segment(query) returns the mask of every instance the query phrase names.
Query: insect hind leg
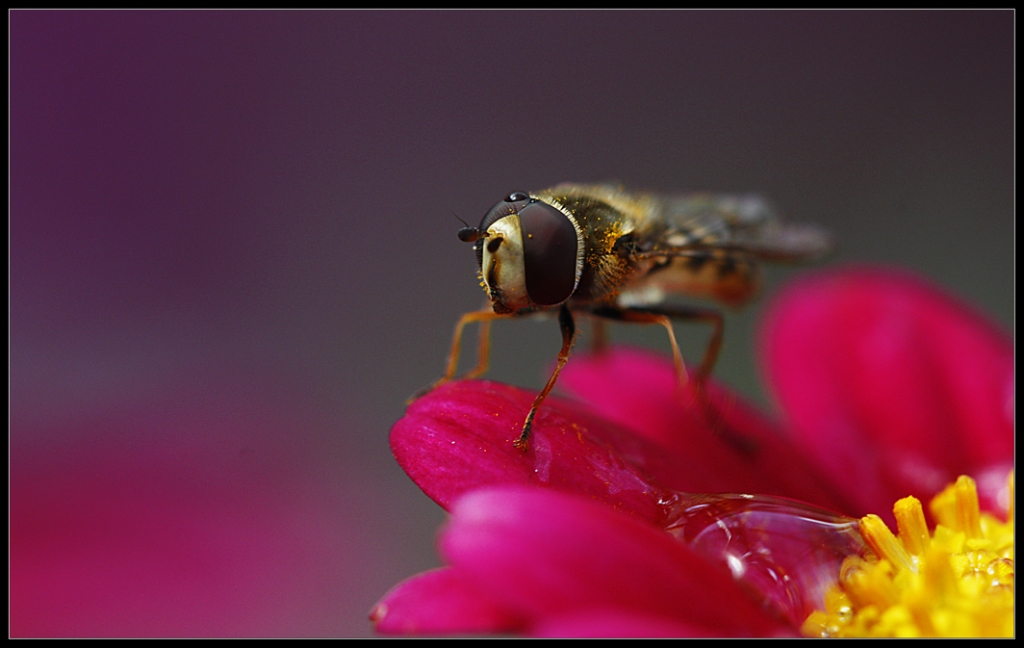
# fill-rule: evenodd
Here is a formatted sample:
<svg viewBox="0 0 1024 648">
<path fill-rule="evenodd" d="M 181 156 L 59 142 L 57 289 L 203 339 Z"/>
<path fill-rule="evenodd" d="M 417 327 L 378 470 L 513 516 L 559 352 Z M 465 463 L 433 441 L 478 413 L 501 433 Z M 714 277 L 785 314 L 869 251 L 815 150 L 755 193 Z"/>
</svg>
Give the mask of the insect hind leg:
<svg viewBox="0 0 1024 648">
<path fill-rule="evenodd" d="M 687 384 L 687 373 L 680 354 L 672 327 L 672 320 L 682 320 L 706 322 L 712 325 L 713 330 L 702 360 L 695 373 L 693 384 L 697 404 L 701 409 L 706 420 L 723 441 L 745 456 L 757 453 L 756 444 L 731 428 L 720 409 L 713 403 L 705 383 L 714 367 L 721 349 L 724 333 L 724 319 L 721 313 L 713 309 L 680 306 L 676 307 L 657 307 L 624 309 L 603 307 L 592 312 L 599 317 L 619 321 L 663 325 L 668 332 L 679 383 L 681 387 Z"/>
<path fill-rule="evenodd" d="M 606 320 L 599 317 L 589 317 L 591 335 L 590 344 L 591 352 L 595 354 L 601 354 L 606 352 L 608 344 L 606 326 Z"/>
<path fill-rule="evenodd" d="M 721 312 L 713 309 L 682 306 L 675 307 L 653 307 L 639 310 L 642 312 L 658 315 L 677 320 L 695 321 L 709 323 L 712 327 L 712 333 L 705 350 L 704 355 L 696 371 L 696 378 L 699 387 L 713 370 L 719 355 L 724 337 L 724 319 Z M 677 349 L 674 341 L 672 346 Z"/>
<path fill-rule="evenodd" d="M 695 376 L 698 389 L 712 371 L 717 360 L 721 348 L 724 332 L 724 320 L 721 313 L 715 310 L 681 306 L 673 307 L 621 308 L 604 306 L 591 310 L 594 315 L 610 320 L 646 324 L 658 324 L 664 327 L 669 337 L 678 378 L 681 385 L 688 383 L 688 376 L 673 329 L 672 320 L 683 320 L 709 322 L 713 328 L 711 337 Z"/>
</svg>

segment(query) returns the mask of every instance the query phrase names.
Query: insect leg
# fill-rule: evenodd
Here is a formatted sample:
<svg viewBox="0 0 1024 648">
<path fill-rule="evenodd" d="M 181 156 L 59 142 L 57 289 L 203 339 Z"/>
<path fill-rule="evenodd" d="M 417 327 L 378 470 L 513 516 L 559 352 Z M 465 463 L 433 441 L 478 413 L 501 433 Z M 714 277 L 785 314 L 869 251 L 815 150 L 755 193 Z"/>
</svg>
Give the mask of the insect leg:
<svg viewBox="0 0 1024 648">
<path fill-rule="evenodd" d="M 490 341 L 491 319 L 480 320 L 480 326 L 478 336 L 478 345 L 477 366 L 462 376 L 462 379 L 474 379 L 486 373 L 489 367 Z"/>
<path fill-rule="evenodd" d="M 635 309 L 621 309 L 610 307 L 603 307 L 592 310 L 593 314 L 599 317 L 619 321 L 646 324 L 659 324 L 663 326 L 668 334 L 672 350 L 675 368 L 680 385 L 687 383 L 687 374 L 669 316 L 664 314 Z"/>
<path fill-rule="evenodd" d="M 640 308 L 640 311 L 652 315 L 660 315 L 675 319 L 700 321 L 710 323 L 713 330 L 702 360 L 696 372 L 694 385 L 698 404 L 702 409 L 707 422 L 725 442 L 729 444 L 737 451 L 745 455 L 752 456 L 757 452 L 757 444 L 730 426 L 719 406 L 715 405 L 705 387 L 705 382 L 713 369 L 721 349 L 724 331 L 724 320 L 721 312 L 711 309 L 681 306 L 671 307 L 659 307 Z"/>
<path fill-rule="evenodd" d="M 544 388 L 535 399 L 526 418 L 520 437 L 513 442 L 514 446 L 525 451 L 528 446 L 528 441 L 533 421 L 538 409 L 554 386 L 558 376 L 568 359 L 575 336 L 575 326 L 573 317 L 567 306 L 563 304 L 560 308 L 558 318 L 563 340 L 561 349 L 558 355 L 557 365 Z"/>
<path fill-rule="evenodd" d="M 591 351 L 595 354 L 603 353 L 607 347 L 607 333 L 604 319 L 596 317 L 590 317 L 591 327 Z"/>
<path fill-rule="evenodd" d="M 479 351 L 480 355 L 477 366 L 466 375 L 475 377 L 485 373 L 489 365 L 490 337 L 490 322 L 496 319 L 508 319 L 510 315 L 496 313 L 488 308 L 483 310 L 466 313 L 461 316 L 455 328 L 452 345 L 447 362 L 445 375 L 435 383 L 435 387 L 454 378 L 457 371 L 461 347 L 461 340 L 464 328 L 468 324 L 475 322 L 481 322 Z"/>
<path fill-rule="evenodd" d="M 484 309 L 463 314 L 458 321 L 454 332 L 452 346 L 449 353 L 446 365 L 446 370 L 443 376 L 426 387 L 418 391 L 408 399 L 407 404 L 426 394 L 454 378 L 458 368 L 458 361 L 460 356 L 462 335 L 466 325 L 475 322 L 481 322 L 478 365 L 466 374 L 466 378 L 474 378 L 486 372 L 489 363 L 490 339 L 490 321 L 511 317 L 506 314 L 499 314 L 489 309 Z"/>
<path fill-rule="evenodd" d="M 713 330 L 701 362 L 697 370 L 696 377 L 699 384 L 709 376 L 715 365 L 721 349 L 724 333 L 724 319 L 720 311 L 710 309 L 682 306 L 674 307 L 653 307 L 642 309 L 642 312 L 667 316 L 674 319 L 705 322 L 712 325 Z"/>
<path fill-rule="evenodd" d="M 612 307 L 603 307 L 592 310 L 595 315 L 609 319 L 628 322 L 661 324 L 668 331 L 680 388 L 686 384 L 687 374 L 681 358 L 671 324 L 671 319 L 684 319 L 708 322 L 713 325 L 713 332 L 701 363 L 696 372 L 693 387 L 697 405 L 701 408 L 708 423 L 723 439 L 741 453 L 750 455 L 756 451 L 756 446 L 741 434 L 733 430 L 723 418 L 721 411 L 715 406 L 705 388 L 705 381 L 713 368 L 721 348 L 724 329 L 724 321 L 720 312 L 710 309 L 683 307 L 652 307 L 640 309 L 620 309 Z"/>
</svg>

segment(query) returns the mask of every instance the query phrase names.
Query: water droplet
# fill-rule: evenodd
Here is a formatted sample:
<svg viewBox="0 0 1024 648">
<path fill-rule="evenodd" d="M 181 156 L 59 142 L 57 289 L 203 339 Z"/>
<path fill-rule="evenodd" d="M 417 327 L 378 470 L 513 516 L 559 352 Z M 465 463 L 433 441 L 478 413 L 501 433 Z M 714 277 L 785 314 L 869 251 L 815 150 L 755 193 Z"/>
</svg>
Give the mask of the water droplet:
<svg viewBox="0 0 1024 648">
<path fill-rule="evenodd" d="M 667 531 L 711 560 L 727 568 L 738 582 L 774 607 L 780 615 L 798 628 L 810 612 L 823 608 L 825 591 L 837 582 L 842 561 L 850 555 L 864 555 L 869 550 L 859 530 L 859 521 L 796 501 L 768 496 L 736 495 L 692 495 L 679 493 L 679 497 L 666 501 Z"/>
</svg>

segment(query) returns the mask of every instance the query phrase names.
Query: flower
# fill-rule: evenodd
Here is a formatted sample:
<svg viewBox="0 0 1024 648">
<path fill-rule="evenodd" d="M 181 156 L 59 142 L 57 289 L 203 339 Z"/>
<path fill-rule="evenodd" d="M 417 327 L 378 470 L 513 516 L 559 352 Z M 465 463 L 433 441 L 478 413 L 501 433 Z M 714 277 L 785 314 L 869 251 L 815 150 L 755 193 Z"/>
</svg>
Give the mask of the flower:
<svg viewBox="0 0 1024 648">
<path fill-rule="evenodd" d="M 601 503 L 547 489 L 515 485 L 476 489 L 458 501 L 439 545 L 449 567 L 422 575 L 386 597 L 389 612 L 378 611 L 379 629 L 421 632 L 508 632 L 528 629 L 532 634 L 555 635 L 589 633 L 618 635 L 657 634 L 710 636 L 720 633 L 758 635 L 784 633 L 785 628 L 700 554 L 652 525 L 612 509 Z M 430 611 L 414 608 L 415 616 L 405 614 L 401 606 L 418 600 L 429 601 Z M 446 605 L 453 597 L 462 604 Z M 465 614 L 469 606 L 475 614 Z"/>
<path fill-rule="evenodd" d="M 838 582 L 825 593 L 822 607 L 806 617 L 801 630 L 808 636 L 962 637 L 1013 636 L 1014 614 L 1014 522 L 1011 508 L 1005 522 L 986 512 L 980 511 L 975 481 L 963 475 L 931 500 L 930 509 L 939 521 L 933 534 L 928 531 L 921 502 L 912 496 L 901 499 L 894 505 L 898 537 L 875 515 L 864 516 L 859 525 L 873 552 L 865 556 L 852 555 L 843 561 Z M 1012 472 L 1008 484 L 1012 492 Z"/>
<path fill-rule="evenodd" d="M 848 269 L 823 274 L 792 286 L 769 312 L 761 336 L 767 376 L 784 412 L 786 434 L 753 409 L 712 383 L 702 398 L 678 387 L 670 362 L 623 349 L 572 359 L 558 384 L 577 399 L 548 399 L 536 418 L 528 454 L 512 447 L 533 395 L 508 386 L 485 382 L 451 382 L 413 404 L 391 432 L 391 445 L 400 464 L 423 491 L 453 514 L 438 543 L 447 567 L 408 579 L 386 595 L 371 613 L 378 631 L 386 633 L 498 632 L 564 636 L 779 635 L 796 633 L 810 603 L 836 581 L 843 557 L 861 551 L 849 518 L 766 496 L 788 498 L 852 516 L 888 512 L 895 500 L 909 494 L 927 498 L 962 473 L 977 477 L 983 508 L 998 510 L 1012 463 L 1012 342 L 984 319 L 914 277 L 888 270 Z M 758 493 L 757 498 L 703 498 L 685 493 Z M 707 539 L 705 530 L 728 529 L 728 538 Z"/>
<path fill-rule="evenodd" d="M 362 583 L 379 577 L 394 560 L 387 532 L 372 523 L 375 493 L 361 498 L 342 497 L 341 493 L 366 491 L 365 479 L 346 473 L 328 444 L 339 429 L 308 414 L 319 411 L 297 393 L 295 376 L 287 386 L 267 378 L 269 371 L 251 371 L 251 377 L 203 363 L 186 384 L 177 384 L 167 373 L 143 382 L 114 401 L 99 399 L 88 408 L 47 410 L 22 406 L 13 411 L 10 447 L 9 578 L 10 635 L 16 637 L 181 637 L 332 636 L 360 634 L 360 627 L 338 612 L 366 606 L 356 588 L 337 587 L 339 582 Z"/>
<path fill-rule="evenodd" d="M 803 447 L 812 452 L 820 467 L 856 486 L 845 490 L 856 498 L 857 514 L 890 510 L 893 502 L 909 494 L 925 501 L 963 473 L 977 479 L 983 509 L 1006 509 L 1006 476 L 1013 466 L 1014 386 L 1012 339 L 977 313 L 924 282 L 904 273 L 869 268 L 826 273 L 797 284 L 776 301 L 763 326 L 761 348 L 767 381 L 786 415 L 787 429 Z"/>
</svg>

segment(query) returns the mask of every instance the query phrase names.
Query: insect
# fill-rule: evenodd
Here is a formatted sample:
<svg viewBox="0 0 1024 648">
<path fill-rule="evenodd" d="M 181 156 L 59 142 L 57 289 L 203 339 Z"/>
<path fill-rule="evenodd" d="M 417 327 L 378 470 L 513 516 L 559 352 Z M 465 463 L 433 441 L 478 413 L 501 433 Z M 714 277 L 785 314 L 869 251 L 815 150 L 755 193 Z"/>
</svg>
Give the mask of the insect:
<svg viewBox="0 0 1024 648">
<path fill-rule="evenodd" d="M 814 226 L 782 223 L 766 201 L 754 195 L 720 195 L 703 193 L 672 196 L 626 192 L 616 186 L 563 184 L 536 193 L 514 192 L 491 208 L 476 227 L 466 226 L 457 233 L 461 241 L 474 243 L 481 283 L 491 307 L 462 315 L 457 324 L 445 374 L 431 388 L 452 379 L 456 373 L 464 326 L 475 321 L 481 324 L 478 366 L 465 376 L 472 378 L 486 372 L 489 356 L 489 325 L 495 320 L 543 312 L 556 312 L 562 336 L 556 367 L 526 416 L 516 447 L 526 450 L 534 418 L 567 361 L 576 335 L 574 313 L 612 320 L 661 325 L 667 330 L 680 382 L 688 379 L 672 326 L 672 318 L 710 323 L 714 330 L 695 376 L 698 387 L 712 370 L 722 344 L 724 324 L 720 311 L 665 303 L 668 294 L 707 298 L 731 306 L 742 305 L 756 293 L 760 283 L 758 265 L 760 261 L 800 261 L 817 257 L 830 249 L 829 236 Z"/>
</svg>

